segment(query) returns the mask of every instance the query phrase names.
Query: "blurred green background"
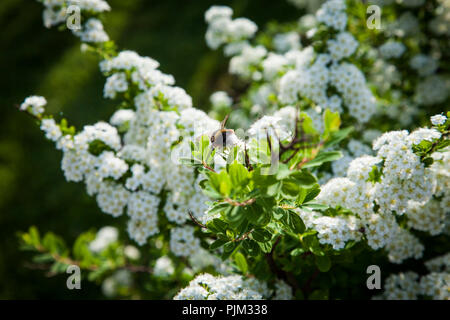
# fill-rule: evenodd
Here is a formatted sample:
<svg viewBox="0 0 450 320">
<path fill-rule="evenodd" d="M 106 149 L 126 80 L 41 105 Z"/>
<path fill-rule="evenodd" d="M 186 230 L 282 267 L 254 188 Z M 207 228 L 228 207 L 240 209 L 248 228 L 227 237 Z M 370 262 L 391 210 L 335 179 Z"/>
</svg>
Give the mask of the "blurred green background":
<svg viewBox="0 0 450 320">
<path fill-rule="evenodd" d="M 0 235 L 0 299 L 70 299 L 102 298 L 100 288 L 84 280 L 82 290 L 66 290 L 66 276 L 46 277 L 43 270 L 35 270 L 29 265 L 30 255 L 19 250 L 16 233 L 36 224 L 42 232 L 51 231 L 63 235 L 68 244 L 72 244 L 78 234 L 89 229 L 114 224 L 115 219 L 100 212 L 93 198 L 87 197 L 83 184 L 67 183 L 60 168 L 61 155 L 43 135 L 32 119 L 14 109 L 29 95 L 43 95 L 48 99 L 48 112 L 65 116 L 77 127 L 111 117 L 116 104 L 102 98 L 104 79 L 98 70 L 96 57 L 81 53 L 79 41 L 69 33 L 42 27 L 42 6 L 33 0 L 0 0 Z M 224 4 L 233 7 L 236 15 L 246 16 L 254 21 L 261 27 L 271 20 L 288 21 L 297 19 L 302 13 L 284 1 L 261 0 L 207 1 L 203 0 L 108 0 L 113 10 L 106 17 L 105 28 L 121 49 L 130 49 L 159 61 L 163 72 L 173 74 L 179 86 L 183 87 L 193 98 L 195 107 L 207 110 L 209 94 L 216 90 L 229 88 L 233 79 L 226 74 L 227 61 L 220 52 L 212 52 L 206 46 L 204 39 L 206 28 L 203 17 L 204 11 L 213 4 Z"/>
</svg>

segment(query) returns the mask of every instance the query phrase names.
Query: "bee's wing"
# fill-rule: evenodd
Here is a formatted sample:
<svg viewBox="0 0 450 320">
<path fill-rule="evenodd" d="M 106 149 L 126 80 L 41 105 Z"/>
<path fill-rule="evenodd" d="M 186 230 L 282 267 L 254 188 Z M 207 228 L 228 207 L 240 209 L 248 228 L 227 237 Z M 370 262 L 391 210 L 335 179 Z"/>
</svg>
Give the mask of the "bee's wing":
<svg viewBox="0 0 450 320">
<path fill-rule="evenodd" d="M 229 116 L 228 114 L 227 114 L 224 119 L 223 119 L 221 123 L 221 128 L 219 129 L 223 130 L 224 129 Z"/>
</svg>

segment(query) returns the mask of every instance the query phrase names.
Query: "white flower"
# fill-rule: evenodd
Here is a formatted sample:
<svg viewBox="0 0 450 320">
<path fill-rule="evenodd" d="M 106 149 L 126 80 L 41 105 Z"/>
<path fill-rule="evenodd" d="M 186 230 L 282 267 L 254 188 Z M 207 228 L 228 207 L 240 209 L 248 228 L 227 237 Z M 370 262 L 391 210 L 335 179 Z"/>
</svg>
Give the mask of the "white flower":
<svg viewBox="0 0 450 320">
<path fill-rule="evenodd" d="M 358 47 L 358 43 L 354 37 L 350 33 L 346 32 L 340 32 L 336 37 L 336 39 L 328 40 L 327 42 L 328 50 L 333 60 L 338 61 L 343 58 L 351 56 L 355 52 L 357 47 Z"/>
<path fill-rule="evenodd" d="M 259 300 L 263 299 L 262 293 L 268 290 L 256 280 L 246 279 L 238 275 L 234 275 L 225 277 L 215 277 L 209 274 L 201 274 L 191 281 L 188 286 L 180 291 L 174 298 L 174 300 Z M 281 297 L 288 296 L 281 290 L 285 290 L 280 283 L 279 288 Z"/>
<path fill-rule="evenodd" d="M 437 125 L 442 125 L 447 121 L 447 117 L 441 114 L 438 114 L 431 117 L 431 123 L 434 125 L 439 126 Z"/>
<path fill-rule="evenodd" d="M 42 120 L 40 128 L 46 133 L 46 137 L 51 140 L 53 141 L 57 141 L 61 138 L 62 134 L 60 127 L 55 123 L 54 119 L 48 118 Z"/>
<path fill-rule="evenodd" d="M 136 247 L 131 245 L 128 245 L 124 247 L 124 254 L 128 259 L 133 260 L 137 260 L 139 259 L 141 255 L 139 251 Z"/>
<path fill-rule="evenodd" d="M 405 52 L 406 48 L 401 42 L 391 41 L 389 41 L 385 43 L 379 48 L 381 56 L 386 59 L 393 58 L 398 58 Z"/>
<path fill-rule="evenodd" d="M 218 92 L 214 92 L 210 97 L 210 101 L 213 106 L 221 106 L 230 107 L 232 104 L 232 99 L 226 92 L 222 91 L 216 91 Z"/>
<path fill-rule="evenodd" d="M 107 226 L 102 228 L 98 231 L 95 239 L 89 243 L 89 249 L 93 252 L 98 253 L 102 251 L 107 248 L 110 244 L 118 240 L 118 232 L 117 228 Z"/>
<path fill-rule="evenodd" d="M 115 126 L 120 126 L 126 123 L 134 120 L 136 116 L 134 111 L 129 109 L 121 109 L 117 111 L 116 111 L 110 119 L 110 123 Z"/>
<path fill-rule="evenodd" d="M 156 260 L 155 266 L 153 272 L 154 276 L 162 277 L 167 276 L 173 274 L 174 270 L 174 267 L 172 262 L 170 258 L 166 256 L 162 256 Z"/>
<path fill-rule="evenodd" d="M 44 111 L 44 107 L 47 103 L 46 99 L 44 97 L 40 96 L 31 96 L 27 98 L 26 98 L 20 107 L 20 110 L 25 111 L 27 111 L 36 116 L 40 116 Z"/>
</svg>

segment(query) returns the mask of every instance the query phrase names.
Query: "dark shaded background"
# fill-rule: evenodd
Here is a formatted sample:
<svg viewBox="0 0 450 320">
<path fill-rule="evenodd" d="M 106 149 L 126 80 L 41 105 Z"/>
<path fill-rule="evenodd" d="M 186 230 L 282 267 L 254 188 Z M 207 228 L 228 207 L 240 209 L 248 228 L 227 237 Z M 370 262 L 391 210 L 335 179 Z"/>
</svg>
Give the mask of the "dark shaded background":
<svg viewBox="0 0 450 320">
<path fill-rule="evenodd" d="M 67 183 L 60 168 L 61 155 L 43 135 L 33 121 L 24 114 L 17 111 L 13 106 L 21 103 L 27 96 L 35 94 L 45 96 L 48 101 L 47 111 L 55 114 L 62 113 L 77 127 L 110 117 L 114 110 L 114 102 L 102 99 L 104 79 L 98 70 L 96 57 L 80 53 L 78 40 L 69 33 L 42 27 L 42 5 L 32 0 L 0 0 L 0 295 L 1 299 L 48 298 L 53 299 L 76 298 L 102 298 L 100 288 L 84 281 L 82 290 L 68 291 L 65 286 L 66 276 L 46 277 L 42 270 L 33 270 L 26 266 L 31 257 L 28 253 L 19 251 L 16 232 L 25 230 L 31 225 L 37 225 L 42 232 L 52 231 L 63 236 L 70 245 L 78 234 L 89 229 L 116 223 L 113 217 L 101 213 L 93 198 L 87 197 L 83 184 Z M 105 28 L 121 49 L 131 49 L 160 61 L 162 71 L 174 75 L 178 85 L 186 89 L 193 98 L 195 107 L 208 109 L 208 97 L 214 90 L 230 88 L 232 78 L 226 74 L 227 60 L 218 52 L 212 52 L 206 46 L 204 39 L 206 28 L 203 17 L 204 12 L 211 4 L 225 4 L 233 7 L 236 15 L 246 16 L 254 21 L 261 27 L 271 20 L 290 21 L 298 18 L 302 13 L 284 1 L 262 0 L 209 1 L 203 0 L 109 0 L 113 12 L 107 14 Z"/>
</svg>

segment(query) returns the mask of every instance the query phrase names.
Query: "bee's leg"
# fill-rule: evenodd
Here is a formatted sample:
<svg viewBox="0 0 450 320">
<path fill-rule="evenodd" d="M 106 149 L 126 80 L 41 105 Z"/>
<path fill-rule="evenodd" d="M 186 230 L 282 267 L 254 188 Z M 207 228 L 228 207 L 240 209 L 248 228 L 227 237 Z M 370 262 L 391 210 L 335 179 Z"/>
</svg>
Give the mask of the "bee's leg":
<svg viewBox="0 0 450 320">
<path fill-rule="evenodd" d="M 227 144 L 227 132 L 225 131 L 226 132 L 222 132 L 222 138 L 223 148 L 226 148 Z"/>
</svg>

